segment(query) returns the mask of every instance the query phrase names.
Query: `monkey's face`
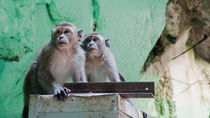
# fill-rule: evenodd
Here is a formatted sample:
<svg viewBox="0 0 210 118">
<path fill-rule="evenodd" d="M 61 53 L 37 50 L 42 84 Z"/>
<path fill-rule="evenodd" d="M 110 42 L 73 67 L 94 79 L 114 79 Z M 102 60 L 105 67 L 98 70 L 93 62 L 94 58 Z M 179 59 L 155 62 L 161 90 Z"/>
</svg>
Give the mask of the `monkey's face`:
<svg viewBox="0 0 210 118">
<path fill-rule="evenodd" d="M 72 28 L 68 26 L 60 26 L 62 27 L 57 27 L 52 35 L 52 42 L 60 49 L 66 49 L 76 44 L 77 42 L 76 38 L 77 40 L 77 37 L 75 35 L 75 30 Z"/>
<path fill-rule="evenodd" d="M 102 49 L 103 41 L 102 37 L 101 37 L 97 35 L 89 35 L 91 36 L 88 36 L 84 39 L 84 43 L 83 41 L 85 51 L 91 56 L 97 57 L 101 56 L 102 52 Z"/>
</svg>

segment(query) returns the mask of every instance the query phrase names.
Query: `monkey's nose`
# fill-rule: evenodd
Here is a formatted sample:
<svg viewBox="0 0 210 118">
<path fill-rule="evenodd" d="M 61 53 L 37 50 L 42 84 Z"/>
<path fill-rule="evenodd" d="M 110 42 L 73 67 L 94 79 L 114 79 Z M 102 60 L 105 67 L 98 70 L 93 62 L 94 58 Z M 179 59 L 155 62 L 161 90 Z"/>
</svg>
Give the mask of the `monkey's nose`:
<svg viewBox="0 0 210 118">
<path fill-rule="evenodd" d="M 61 36 L 59 38 L 60 40 L 64 38 L 65 37 Z"/>
</svg>

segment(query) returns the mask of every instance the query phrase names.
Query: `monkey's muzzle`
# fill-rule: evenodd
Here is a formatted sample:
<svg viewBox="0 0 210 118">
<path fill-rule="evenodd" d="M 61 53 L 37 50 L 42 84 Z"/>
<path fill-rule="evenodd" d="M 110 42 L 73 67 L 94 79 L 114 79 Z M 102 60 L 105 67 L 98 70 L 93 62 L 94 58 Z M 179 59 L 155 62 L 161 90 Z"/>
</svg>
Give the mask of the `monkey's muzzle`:
<svg viewBox="0 0 210 118">
<path fill-rule="evenodd" d="M 91 49 L 87 50 L 91 53 L 97 52 L 97 49 L 93 48 L 89 48 Z"/>
<path fill-rule="evenodd" d="M 59 40 L 57 43 L 57 45 L 62 47 L 68 45 L 68 42 L 67 42 L 63 40 Z"/>
</svg>

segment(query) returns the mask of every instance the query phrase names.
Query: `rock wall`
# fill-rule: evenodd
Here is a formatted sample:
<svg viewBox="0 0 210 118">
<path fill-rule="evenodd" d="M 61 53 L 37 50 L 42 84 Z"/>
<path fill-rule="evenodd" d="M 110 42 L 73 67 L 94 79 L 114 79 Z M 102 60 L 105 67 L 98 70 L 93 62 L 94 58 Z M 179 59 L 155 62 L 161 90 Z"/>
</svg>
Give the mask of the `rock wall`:
<svg viewBox="0 0 210 118">
<path fill-rule="evenodd" d="M 170 108 L 168 117 L 175 118 L 173 117 L 184 118 L 205 118 L 210 117 L 210 97 L 208 94 L 210 91 L 210 63 L 209 59 L 210 49 L 210 8 L 207 6 L 210 6 L 210 1 L 206 0 L 170 0 L 167 5 L 166 20 L 166 25 L 164 30 L 160 38 L 154 47 L 146 61 L 143 68 L 142 67 L 142 72 L 150 73 L 154 73 L 158 74 L 161 78 L 156 87 L 157 93 L 156 100 L 157 104 L 156 105 L 160 112 L 160 116 L 166 117 L 167 113 L 165 109 Z M 204 40 L 202 39 L 207 36 L 207 39 Z"/>
</svg>

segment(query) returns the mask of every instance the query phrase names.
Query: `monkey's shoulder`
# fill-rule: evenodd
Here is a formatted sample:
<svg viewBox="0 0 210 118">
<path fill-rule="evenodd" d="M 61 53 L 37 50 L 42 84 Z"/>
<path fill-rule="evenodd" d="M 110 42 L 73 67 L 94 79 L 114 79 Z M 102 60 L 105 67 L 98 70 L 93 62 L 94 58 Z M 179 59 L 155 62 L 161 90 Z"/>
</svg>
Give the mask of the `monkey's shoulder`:
<svg viewBox="0 0 210 118">
<path fill-rule="evenodd" d="M 111 50 L 107 48 L 106 51 L 103 52 L 103 54 L 102 59 L 103 57 L 106 61 L 108 58 L 108 61 L 111 57 L 111 59 L 115 57 L 114 56 Z"/>
<path fill-rule="evenodd" d="M 112 52 L 110 51 L 106 53 L 105 53 L 102 58 L 103 58 L 103 62 L 106 66 L 108 63 L 108 65 L 112 64 L 111 65 L 116 63 L 115 60 L 115 58 Z"/>
<path fill-rule="evenodd" d="M 30 79 L 32 75 L 34 75 L 37 69 L 37 63 L 35 63 L 33 62 L 28 69 L 26 73 L 25 79 Z"/>
<path fill-rule="evenodd" d="M 47 43 L 47 45 L 46 43 L 38 53 L 35 59 L 37 62 L 43 61 L 44 60 L 48 60 L 46 59 L 50 58 L 54 51 L 54 50 L 50 43 Z"/>
<path fill-rule="evenodd" d="M 85 58 L 85 51 L 80 47 L 78 47 L 74 54 L 75 57 L 84 58 Z"/>
</svg>

